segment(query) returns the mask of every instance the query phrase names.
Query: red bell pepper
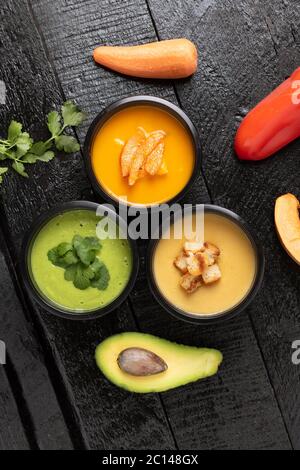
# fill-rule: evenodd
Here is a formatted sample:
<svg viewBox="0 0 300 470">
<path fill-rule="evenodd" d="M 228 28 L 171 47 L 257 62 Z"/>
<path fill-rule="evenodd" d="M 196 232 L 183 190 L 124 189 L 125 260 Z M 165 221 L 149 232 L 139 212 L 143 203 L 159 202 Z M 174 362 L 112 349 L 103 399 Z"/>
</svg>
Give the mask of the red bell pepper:
<svg viewBox="0 0 300 470">
<path fill-rule="evenodd" d="M 243 160 L 252 160 L 256 161 L 265 159 L 275 153 L 300 136 L 300 66 L 293 74 L 269 95 L 264 99 L 245 117 L 240 126 L 236 135 L 234 147 L 238 157 Z"/>
</svg>

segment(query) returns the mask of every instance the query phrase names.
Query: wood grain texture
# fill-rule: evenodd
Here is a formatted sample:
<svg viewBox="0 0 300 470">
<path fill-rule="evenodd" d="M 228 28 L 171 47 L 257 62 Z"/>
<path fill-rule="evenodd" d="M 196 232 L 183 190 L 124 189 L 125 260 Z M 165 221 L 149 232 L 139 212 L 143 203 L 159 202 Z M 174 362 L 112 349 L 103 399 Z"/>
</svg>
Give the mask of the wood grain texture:
<svg viewBox="0 0 300 470">
<path fill-rule="evenodd" d="M 21 402 L 20 406 L 24 408 L 24 423 L 27 433 L 31 436 L 31 440 L 38 449 L 48 450 L 55 449 L 72 449 L 73 447 L 67 428 L 45 365 L 45 359 L 37 338 L 31 321 L 25 313 L 16 294 L 4 256 L 0 252 L 0 282 L 1 288 L 0 309 L 1 313 L 0 332 L 0 337 L 6 344 L 10 360 L 4 369 L 10 374 L 12 386 L 15 382 L 15 393 L 21 395 Z M 0 235 L 0 242 L 2 250 L 5 245 L 2 235 Z"/>
<path fill-rule="evenodd" d="M 9 384 L 5 372 L 6 365 L 0 365 L 0 406 L 1 410 L 0 417 L 0 450 L 29 450 L 30 448 L 29 443 L 26 437 L 18 410 Z"/>
<path fill-rule="evenodd" d="M 148 290 L 146 280 L 142 274 L 130 302 L 142 330 L 185 343 L 219 347 L 225 353 L 225 363 L 218 377 L 163 394 L 162 398 L 177 445 L 181 448 L 195 449 L 220 448 L 291 448 L 264 366 L 248 316 L 219 328 L 198 328 L 174 321 L 156 304 Z M 93 1 L 59 1 L 59 8 L 62 13 L 58 19 L 54 12 L 58 5 L 48 0 L 33 0 L 32 5 L 58 76 L 67 97 L 75 98 L 80 105 L 89 112 L 89 122 L 102 107 L 115 99 L 136 93 L 155 94 L 177 102 L 171 83 L 129 79 L 95 66 L 91 58 L 92 49 L 98 44 L 130 44 L 155 40 L 156 36 L 146 4 L 142 1 L 100 1 L 96 9 Z M 209 197 L 201 179 L 186 200 L 190 202 L 209 202 Z M 185 82 L 191 91 L 193 79 Z M 145 247 L 141 245 L 141 254 L 145 257 Z M 203 130 L 197 119 L 198 129 Z M 80 136 L 81 141 L 84 136 L 81 131 Z"/>
<path fill-rule="evenodd" d="M 168 0 L 162 3 L 157 0 L 148 0 L 161 39 L 183 35 L 188 37 L 197 44 L 199 51 L 199 70 L 190 82 L 177 83 L 176 87 L 182 104 L 202 130 L 204 149 L 204 167 L 214 202 L 236 211 L 246 219 L 256 230 L 265 248 L 267 265 L 264 288 L 257 300 L 249 310 L 258 340 L 294 447 L 300 449 L 300 369 L 291 363 L 291 342 L 300 337 L 300 296 L 299 267 L 292 262 L 281 248 L 274 230 L 273 213 L 276 196 L 292 191 L 299 196 L 299 164 L 300 140 L 294 143 L 269 160 L 256 164 L 242 164 L 235 158 L 232 147 L 235 133 L 242 118 L 254 105 L 292 73 L 295 68 L 300 65 L 300 3 L 294 0 L 254 1 L 250 0 L 218 2 L 211 0 L 201 2 Z"/>
<path fill-rule="evenodd" d="M 121 449 L 127 447 L 134 449 L 158 448 L 165 449 L 174 448 L 174 443 L 158 396 L 143 396 L 127 395 L 106 382 L 97 369 L 94 360 L 94 351 L 97 343 L 111 334 L 136 328 L 132 315 L 125 304 L 121 309 L 105 319 L 94 322 L 70 322 L 50 317 L 35 306 L 32 314 L 48 357 L 53 360 L 47 365 L 59 381 L 55 386 L 63 405 L 63 409 L 76 446 L 91 448 Z M 41 40 L 26 2 L 15 3 L 10 0 L 5 0 L 1 6 L 0 30 L 1 34 L 1 54 L 0 75 L 7 85 L 7 105 L 0 108 L 1 121 L 0 131 L 3 135 L 10 120 L 13 117 L 20 119 L 36 139 L 45 137 L 45 115 L 52 107 L 56 107 L 63 102 L 64 98 L 45 54 Z M 89 187 L 83 169 L 83 165 L 80 155 L 59 157 L 49 165 L 36 165 L 30 169 L 30 177 L 27 181 L 14 174 L 9 175 L 2 187 L 2 223 L 6 217 L 7 223 L 6 238 L 15 261 L 17 261 L 23 235 L 36 215 L 55 203 L 61 201 L 80 199 Z"/>
</svg>

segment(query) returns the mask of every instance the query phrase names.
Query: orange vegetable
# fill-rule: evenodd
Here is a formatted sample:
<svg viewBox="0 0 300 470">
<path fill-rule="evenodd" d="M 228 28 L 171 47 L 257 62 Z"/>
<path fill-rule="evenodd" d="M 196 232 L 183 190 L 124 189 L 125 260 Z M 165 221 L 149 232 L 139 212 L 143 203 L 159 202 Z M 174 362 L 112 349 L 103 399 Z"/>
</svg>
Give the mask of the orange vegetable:
<svg viewBox="0 0 300 470">
<path fill-rule="evenodd" d="M 134 46 L 101 46 L 95 49 L 93 54 L 94 60 L 98 63 L 115 71 L 131 76 L 147 78 L 174 79 L 187 77 L 193 74 L 197 68 L 197 51 L 195 45 L 190 41 L 181 37 L 180 39 L 175 39 L 156 42 Z"/>
<path fill-rule="evenodd" d="M 285 249 L 294 261 L 300 265 L 300 221 L 299 214 L 300 204 L 295 195 L 287 194 L 280 197 L 276 200 L 275 211 L 275 223 L 279 238 Z"/>
</svg>

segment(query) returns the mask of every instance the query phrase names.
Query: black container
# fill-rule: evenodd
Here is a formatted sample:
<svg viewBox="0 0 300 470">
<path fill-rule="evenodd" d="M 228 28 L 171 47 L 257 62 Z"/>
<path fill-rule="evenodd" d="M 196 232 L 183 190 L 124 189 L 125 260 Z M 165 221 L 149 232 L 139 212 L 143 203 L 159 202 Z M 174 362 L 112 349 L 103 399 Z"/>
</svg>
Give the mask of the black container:
<svg viewBox="0 0 300 470">
<path fill-rule="evenodd" d="M 152 240 L 149 245 L 147 269 L 149 285 L 153 294 L 162 307 L 175 317 L 181 320 L 196 324 L 213 324 L 228 320 L 240 314 L 253 301 L 261 286 L 263 281 L 265 266 L 265 260 L 263 250 L 260 243 L 257 238 L 253 233 L 248 224 L 239 216 L 233 212 L 218 206 L 210 205 L 204 205 L 205 213 L 213 213 L 227 218 L 239 226 L 247 236 L 253 247 L 256 258 L 256 273 L 252 285 L 247 294 L 240 303 L 230 309 L 220 313 L 212 314 L 195 314 L 183 311 L 172 304 L 164 296 L 156 283 L 153 271 L 153 257 L 159 240 Z M 170 218 L 171 225 L 177 219 L 176 214 Z M 197 209 L 195 205 L 194 207 L 187 213 L 195 213 Z"/>
<path fill-rule="evenodd" d="M 151 96 L 144 96 L 135 96 L 122 99 L 115 102 L 110 105 L 97 115 L 88 130 L 84 145 L 84 155 L 87 172 L 94 191 L 100 198 L 114 205 L 122 205 L 122 200 L 115 198 L 104 190 L 95 175 L 92 167 L 91 154 L 91 150 L 94 138 L 104 123 L 116 113 L 126 108 L 134 106 L 143 106 L 148 105 L 160 108 L 177 118 L 189 132 L 194 145 L 195 157 L 194 168 L 190 180 L 182 190 L 173 198 L 164 202 L 170 204 L 175 203 L 182 199 L 191 188 L 201 170 L 201 149 L 199 135 L 194 125 L 186 114 L 177 106 L 170 102 L 160 98 Z M 124 205 L 135 207 L 141 207 L 148 208 L 153 205 L 123 204 Z"/>
<path fill-rule="evenodd" d="M 53 303 L 43 295 L 35 284 L 31 271 L 29 262 L 31 250 L 35 239 L 42 228 L 52 219 L 58 215 L 67 212 L 78 210 L 89 210 L 95 213 L 99 205 L 96 203 L 85 201 L 74 201 L 55 206 L 40 216 L 33 224 L 24 239 L 22 248 L 21 271 L 25 285 L 30 294 L 36 302 L 48 312 L 52 314 L 66 319 L 77 320 L 92 320 L 101 317 L 117 308 L 127 298 L 135 283 L 139 266 L 139 259 L 137 245 L 128 234 L 128 241 L 130 245 L 132 254 L 132 271 L 130 277 L 126 286 L 119 296 L 109 304 L 96 310 L 80 312 L 73 312 L 67 309 L 61 308 Z M 114 221 L 124 230 L 128 230 L 125 223 L 112 209 L 105 207 L 105 211 L 108 216 L 112 216 Z"/>
</svg>

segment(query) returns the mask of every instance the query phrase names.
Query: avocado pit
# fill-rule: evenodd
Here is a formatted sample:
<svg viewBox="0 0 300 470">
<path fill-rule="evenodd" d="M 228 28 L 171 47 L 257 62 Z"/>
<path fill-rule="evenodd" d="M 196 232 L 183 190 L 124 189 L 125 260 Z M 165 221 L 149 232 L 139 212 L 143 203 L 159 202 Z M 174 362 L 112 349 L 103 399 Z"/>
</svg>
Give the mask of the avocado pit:
<svg viewBox="0 0 300 470">
<path fill-rule="evenodd" d="M 136 348 L 128 348 L 122 351 L 119 355 L 117 361 L 119 366 L 122 371 L 134 376 L 149 376 L 161 373 L 167 370 L 168 367 L 164 360 L 154 353 L 148 350 L 141 348 Z"/>
</svg>

